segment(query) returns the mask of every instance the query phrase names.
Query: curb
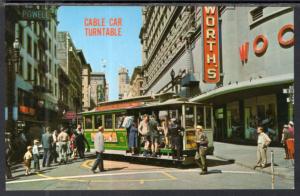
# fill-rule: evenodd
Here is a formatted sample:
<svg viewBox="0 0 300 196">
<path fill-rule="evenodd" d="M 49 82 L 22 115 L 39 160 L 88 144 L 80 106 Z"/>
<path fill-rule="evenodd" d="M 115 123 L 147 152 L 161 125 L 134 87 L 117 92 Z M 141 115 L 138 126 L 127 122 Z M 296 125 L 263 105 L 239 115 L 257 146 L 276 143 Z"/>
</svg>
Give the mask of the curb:
<svg viewBox="0 0 300 196">
<path fill-rule="evenodd" d="M 232 162 L 240 166 L 251 169 L 251 170 L 258 171 L 262 173 L 266 173 L 267 174 L 272 175 L 272 172 L 271 171 L 267 171 L 259 168 L 258 169 L 254 169 L 252 168 L 254 167 L 247 164 L 242 163 L 244 162 L 237 161 L 233 158 L 228 158 L 221 156 L 217 155 L 213 155 L 216 157 L 220 159 L 226 160 L 227 161 Z M 294 178 L 294 177 L 293 175 L 292 179 L 290 175 L 285 175 L 280 173 L 276 173 L 275 171 L 274 175 L 277 176 L 281 177 L 282 178 L 293 180 Z"/>
</svg>

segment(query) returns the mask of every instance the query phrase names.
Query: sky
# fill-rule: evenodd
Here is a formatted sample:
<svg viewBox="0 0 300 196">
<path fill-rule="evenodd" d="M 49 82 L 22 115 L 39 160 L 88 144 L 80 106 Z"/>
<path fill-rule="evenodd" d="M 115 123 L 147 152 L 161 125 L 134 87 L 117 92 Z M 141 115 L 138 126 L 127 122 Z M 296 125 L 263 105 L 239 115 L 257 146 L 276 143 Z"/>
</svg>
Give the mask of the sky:
<svg viewBox="0 0 300 196">
<path fill-rule="evenodd" d="M 129 77 L 131 77 L 134 67 L 141 65 L 142 60 L 141 57 L 141 45 L 139 35 L 142 24 L 141 7 L 127 6 L 61 6 L 58 10 L 58 31 L 68 31 L 70 34 L 76 49 L 82 49 L 86 60 L 91 66 L 93 72 L 105 72 L 107 80 L 109 84 L 109 100 L 114 100 L 118 99 L 118 71 L 121 65 L 127 68 L 129 72 Z M 110 27 L 109 24 L 110 18 L 122 18 L 121 36 L 86 36 L 85 28 L 98 28 L 98 26 L 85 26 L 84 23 L 85 18 L 104 18 L 106 26 L 104 27 Z M 105 69 L 103 65 L 106 65 Z"/>
</svg>

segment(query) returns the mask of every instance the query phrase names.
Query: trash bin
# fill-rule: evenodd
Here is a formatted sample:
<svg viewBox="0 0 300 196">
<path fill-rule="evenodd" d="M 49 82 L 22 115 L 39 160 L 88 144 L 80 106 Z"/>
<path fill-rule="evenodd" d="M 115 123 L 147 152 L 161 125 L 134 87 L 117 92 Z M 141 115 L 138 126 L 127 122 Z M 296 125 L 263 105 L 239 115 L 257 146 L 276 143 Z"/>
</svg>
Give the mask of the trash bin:
<svg viewBox="0 0 300 196">
<path fill-rule="evenodd" d="M 289 157 L 290 159 L 294 159 L 294 139 L 287 139 L 286 142 L 288 150 Z"/>
</svg>

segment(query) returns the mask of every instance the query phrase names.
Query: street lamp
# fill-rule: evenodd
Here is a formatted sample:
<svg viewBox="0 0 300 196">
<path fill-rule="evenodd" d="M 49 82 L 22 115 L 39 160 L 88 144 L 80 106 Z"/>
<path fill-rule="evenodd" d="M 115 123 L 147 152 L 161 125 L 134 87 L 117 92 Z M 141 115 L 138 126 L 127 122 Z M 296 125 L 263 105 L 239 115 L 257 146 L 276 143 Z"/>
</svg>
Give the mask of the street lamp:
<svg viewBox="0 0 300 196">
<path fill-rule="evenodd" d="M 7 123 L 6 130 L 7 132 L 11 132 L 13 136 L 15 133 L 14 134 L 15 125 L 14 120 L 17 120 L 17 115 L 13 115 L 18 112 L 15 106 L 15 67 L 19 67 L 20 59 L 20 43 L 18 38 L 16 38 L 12 45 L 12 49 L 11 46 L 8 50 L 7 63 Z"/>
</svg>

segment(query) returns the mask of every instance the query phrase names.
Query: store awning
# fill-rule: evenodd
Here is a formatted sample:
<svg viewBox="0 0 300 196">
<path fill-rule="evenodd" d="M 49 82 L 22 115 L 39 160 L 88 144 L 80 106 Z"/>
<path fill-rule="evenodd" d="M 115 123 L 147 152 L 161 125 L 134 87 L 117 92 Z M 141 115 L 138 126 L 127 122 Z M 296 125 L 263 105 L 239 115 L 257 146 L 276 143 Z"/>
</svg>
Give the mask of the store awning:
<svg viewBox="0 0 300 196">
<path fill-rule="evenodd" d="M 294 81 L 294 74 L 290 73 L 292 74 L 285 74 L 279 75 L 263 78 L 259 78 L 251 80 L 244 81 L 236 83 L 233 83 L 229 85 L 212 90 L 195 97 L 191 98 L 190 101 L 199 102 L 203 102 L 208 100 L 213 99 L 222 95 L 226 95 L 235 94 L 239 92 L 247 91 L 253 89 L 257 89 L 265 87 L 269 87 L 273 86 L 286 84 L 293 83 Z"/>
</svg>

